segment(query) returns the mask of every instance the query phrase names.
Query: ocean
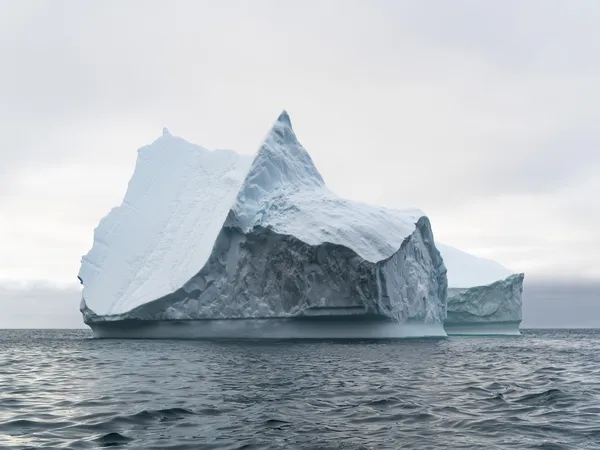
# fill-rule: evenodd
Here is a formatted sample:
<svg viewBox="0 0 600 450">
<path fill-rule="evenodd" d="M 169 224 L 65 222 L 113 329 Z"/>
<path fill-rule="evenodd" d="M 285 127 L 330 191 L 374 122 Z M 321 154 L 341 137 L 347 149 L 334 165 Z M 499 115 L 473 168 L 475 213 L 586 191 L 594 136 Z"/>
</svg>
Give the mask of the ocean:
<svg viewBox="0 0 600 450">
<path fill-rule="evenodd" d="M 195 341 L 93 340 L 86 330 L 0 330 L 0 449 L 51 448 L 88 449 L 107 447 L 139 449 L 488 449 L 600 449 L 600 330 L 525 330 L 521 337 L 458 338 L 402 341 Z"/>
</svg>

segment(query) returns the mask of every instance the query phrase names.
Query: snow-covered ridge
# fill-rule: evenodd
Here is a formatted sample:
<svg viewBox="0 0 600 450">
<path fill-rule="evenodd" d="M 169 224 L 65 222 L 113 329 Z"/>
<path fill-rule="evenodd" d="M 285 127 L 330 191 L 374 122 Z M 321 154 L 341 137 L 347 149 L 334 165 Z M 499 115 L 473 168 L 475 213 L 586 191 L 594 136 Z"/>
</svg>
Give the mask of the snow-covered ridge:
<svg viewBox="0 0 600 450">
<path fill-rule="evenodd" d="M 140 318 L 195 318 L 269 317 L 302 314 L 303 308 L 360 306 L 369 312 L 396 319 L 441 324 L 445 316 L 446 270 L 434 243 L 429 221 L 419 210 L 396 211 L 341 199 L 329 191 L 307 152 L 297 140 L 287 113 L 283 112 L 273 126 L 256 156 L 251 158 L 225 151 L 211 152 L 166 133 L 151 145 L 140 149 L 137 164 L 122 205 L 112 210 L 96 229 L 93 249 L 83 259 L 79 276 L 84 286 L 82 307 L 88 316 L 119 318 L 130 314 Z M 288 291 L 291 298 L 282 302 Z"/>
<path fill-rule="evenodd" d="M 399 249 L 404 239 L 412 233 L 419 218 L 425 216 L 422 211 L 414 209 L 399 211 L 348 200 L 339 197 L 328 189 L 309 155 L 299 142 L 292 128 L 288 114 L 284 110 L 263 143 L 242 186 L 233 210 L 236 216 L 235 222 L 228 223 L 247 231 L 257 226 L 270 227 L 279 233 L 293 235 L 314 246 L 327 242 L 348 246 L 366 260 L 376 262 L 389 257 Z"/>
</svg>

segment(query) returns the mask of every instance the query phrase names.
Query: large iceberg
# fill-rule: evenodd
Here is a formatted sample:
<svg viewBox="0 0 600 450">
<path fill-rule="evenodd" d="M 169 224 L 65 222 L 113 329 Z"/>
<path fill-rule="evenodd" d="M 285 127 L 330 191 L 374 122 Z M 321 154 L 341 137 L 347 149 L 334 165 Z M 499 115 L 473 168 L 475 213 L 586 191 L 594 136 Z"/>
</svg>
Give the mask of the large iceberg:
<svg viewBox="0 0 600 450">
<path fill-rule="evenodd" d="M 460 250 L 441 244 L 437 244 L 448 271 L 448 280 L 447 317 L 443 325 L 448 335 L 520 335 L 519 328 L 522 319 L 522 298 L 524 274 L 514 274 L 507 268 L 494 261 L 474 256 Z"/>
<path fill-rule="evenodd" d="M 391 337 L 444 336 L 447 288 L 446 267 L 435 245 L 429 219 L 419 210 L 397 211 L 342 199 L 329 191 L 309 155 L 297 139 L 285 110 L 274 124 L 255 157 L 242 156 L 230 151 L 209 151 L 171 135 L 167 131 L 151 145 L 140 149 L 137 164 L 122 205 L 112 210 L 95 229 L 93 247 L 83 259 L 78 278 L 84 286 L 81 307 L 85 322 L 101 337 Z"/>
</svg>

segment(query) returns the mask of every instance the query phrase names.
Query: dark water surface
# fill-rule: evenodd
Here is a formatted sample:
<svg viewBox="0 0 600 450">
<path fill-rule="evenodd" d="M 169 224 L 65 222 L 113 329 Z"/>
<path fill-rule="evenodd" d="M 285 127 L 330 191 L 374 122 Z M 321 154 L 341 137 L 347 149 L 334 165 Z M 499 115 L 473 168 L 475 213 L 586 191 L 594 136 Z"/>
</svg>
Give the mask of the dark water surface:
<svg viewBox="0 0 600 450">
<path fill-rule="evenodd" d="M 246 342 L 91 340 L 87 331 L 0 330 L 0 448 L 97 448 L 105 446 L 146 449 L 567 449 L 600 449 L 600 332 L 593 330 L 526 331 L 521 338 L 454 338 L 443 340 L 369 342 Z"/>
</svg>

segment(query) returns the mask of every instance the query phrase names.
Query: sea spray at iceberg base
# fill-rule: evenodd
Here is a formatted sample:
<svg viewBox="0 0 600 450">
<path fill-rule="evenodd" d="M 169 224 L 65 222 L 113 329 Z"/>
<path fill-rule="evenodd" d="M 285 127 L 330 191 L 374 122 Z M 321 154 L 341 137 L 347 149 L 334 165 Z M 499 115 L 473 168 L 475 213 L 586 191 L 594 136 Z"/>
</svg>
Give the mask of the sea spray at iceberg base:
<svg viewBox="0 0 600 450">
<path fill-rule="evenodd" d="M 122 205 L 112 210 L 95 230 L 93 249 L 83 258 L 79 278 L 84 286 L 81 311 L 97 337 L 372 338 L 446 336 L 442 325 L 446 315 L 446 267 L 435 245 L 429 219 L 419 210 L 396 211 L 342 199 L 330 192 L 305 149 L 298 141 L 285 111 L 277 120 L 254 159 L 227 152 L 210 152 L 166 133 L 150 146 L 140 149 L 136 169 Z"/>
</svg>

